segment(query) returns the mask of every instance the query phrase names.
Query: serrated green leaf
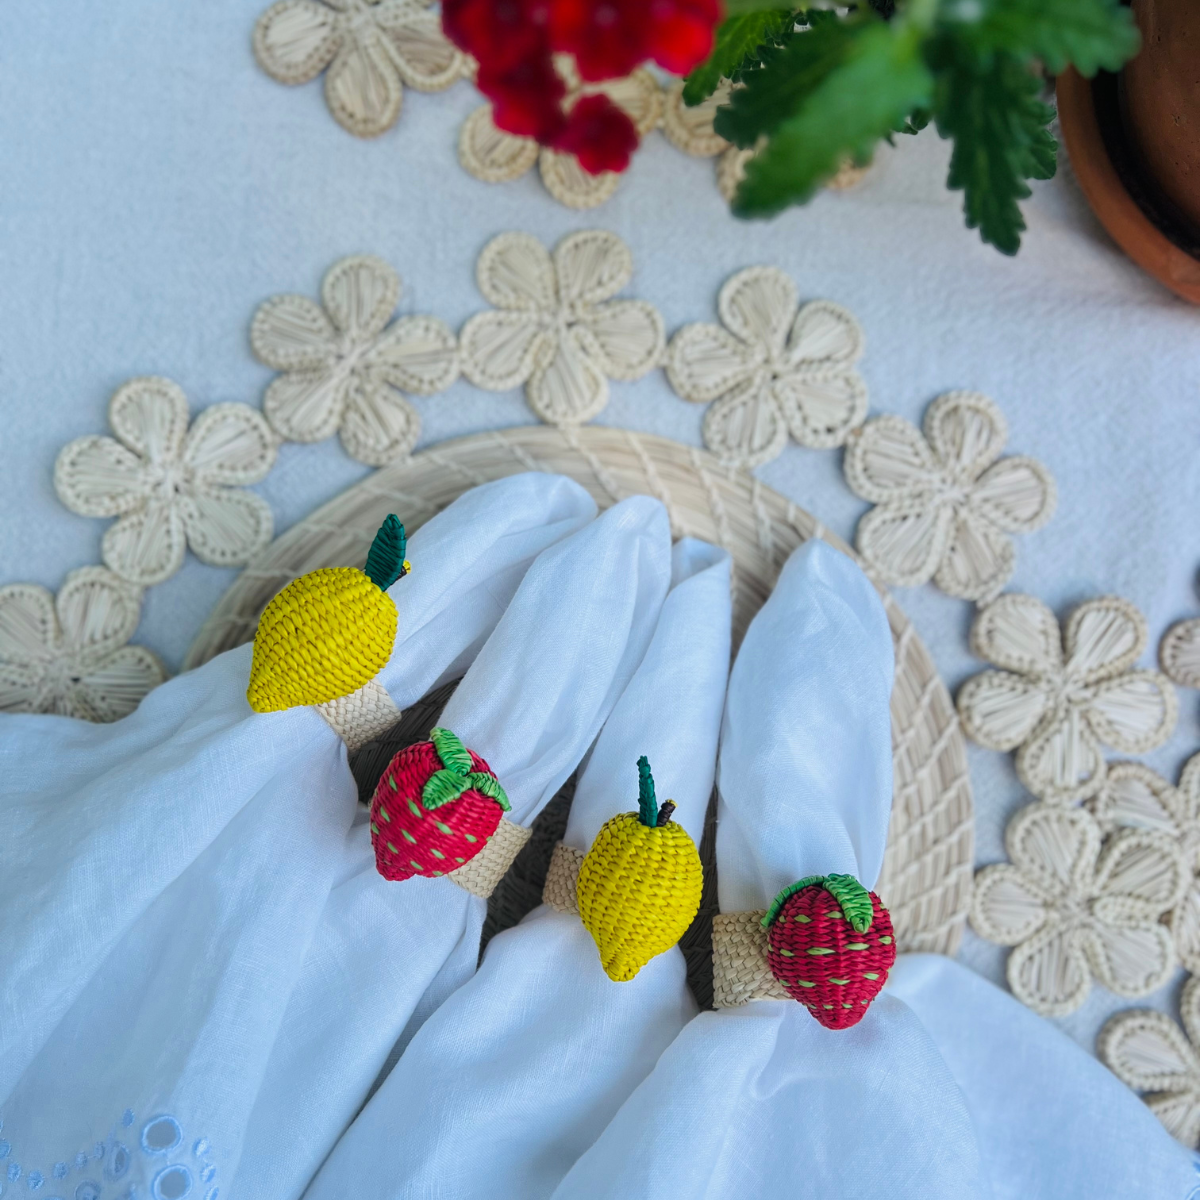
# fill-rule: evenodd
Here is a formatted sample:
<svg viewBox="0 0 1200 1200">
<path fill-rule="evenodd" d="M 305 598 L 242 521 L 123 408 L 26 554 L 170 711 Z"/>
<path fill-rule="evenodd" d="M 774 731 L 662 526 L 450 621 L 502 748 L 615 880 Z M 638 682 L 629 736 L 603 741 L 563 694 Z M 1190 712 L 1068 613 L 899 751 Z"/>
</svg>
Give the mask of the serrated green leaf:
<svg viewBox="0 0 1200 1200">
<path fill-rule="evenodd" d="M 713 51 L 709 58 L 686 77 L 682 94 L 684 103 L 690 106 L 698 105 L 714 93 L 723 78 L 731 78 L 746 66 L 758 63 L 761 49 L 766 45 L 776 45 L 795 24 L 794 9 L 770 10 L 728 17 L 717 29 Z"/>
<path fill-rule="evenodd" d="M 847 56 L 859 32 L 867 27 L 864 21 L 832 19 L 816 21 L 811 28 L 792 37 L 779 47 L 765 46 L 760 53 L 761 67 L 738 74 L 743 85 L 732 92 L 729 103 L 718 108 L 714 121 L 714 129 L 720 136 L 742 148 L 753 147 L 762 135 L 770 133 L 797 112 Z"/>
<path fill-rule="evenodd" d="M 1025 179 L 1052 177 L 1057 145 L 1046 127 L 1054 112 L 1039 100 L 1039 81 L 1023 63 L 1008 53 L 998 52 L 984 59 L 961 46 L 942 42 L 933 55 L 939 65 L 935 110 L 939 134 L 955 142 L 946 186 L 964 191 L 964 211 L 968 228 L 979 228 L 982 239 L 1007 254 L 1016 254 L 1025 225 L 1018 202 L 1031 194 Z"/>
<path fill-rule="evenodd" d="M 985 0 L 981 7 L 979 0 L 959 0 L 943 9 L 948 25 L 956 23 L 971 30 L 968 36 L 980 50 L 1002 50 L 1021 60 L 1040 59 L 1051 73 L 1058 73 L 1070 65 L 1089 78 L 1099 69 L 1115 71 L 1137 52 L 1141 40 L 1130 9 L 1116 0 Z"/>
<path fill-rule="evenodd" d="M 878 141 L 910 114 L 932 102 L 933 79 L 920 54 L 920 37 L 914 30 L 874 21 L 854 26 L 848 46 L 842 52 L 838 62 L 825 70 L 817 86 L 805 92 L 787 120 L 777 126 L 765 147 L 746 164 L 746 175 L 735 198 L 733 211 L 742 216 L 764 216 L 808 199 L 822 182 L 833 175 L 846 157 L 862 162 L 869 158 Z M 802 43 L 828 27 L 823 25 L 792 43 Z"/>
</svg>

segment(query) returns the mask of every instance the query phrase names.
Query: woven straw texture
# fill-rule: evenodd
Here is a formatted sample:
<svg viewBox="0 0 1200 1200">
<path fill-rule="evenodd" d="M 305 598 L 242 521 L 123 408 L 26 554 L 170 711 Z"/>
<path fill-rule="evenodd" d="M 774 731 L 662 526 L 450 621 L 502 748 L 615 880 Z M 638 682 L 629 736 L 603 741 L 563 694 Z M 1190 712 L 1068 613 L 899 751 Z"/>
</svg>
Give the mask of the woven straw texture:
<svg viewBox="0 0 1200 1200">
<path fill-rule="evenodd" d="M 259 616 L 275 593 L 298 575 L 326 565 L 361 565 L 383 514 L 400 512 L 410 533 L 472 486 L 524 471 L 540 469 L 576 478 L 604 508 L 631 494 L 653 494 L 668 508 L 675 537 L 695 536 L 725 547 L 734 559 L 734 645 L 770 592 L 786 557 L 803 541 L 817 535 L 847 554 L 853 551 L 812 516 L 746 473 L 723 468 L 710 453 L 661 438 L 617 429 L 528 427 L 488 433 L 439 444 L 402 463 L 380 470 L 288 530 L 246 569 L 218 604 L 187 655 L 189 668 L 253 638 Z M 901 951 L 956 952 L 970 901 L 973 858 L 973 810 L 964 743 L 953 704 L 923 644 L 893 598 L 882 592 L 896 647 L 896 679 L 892 700 L 895 794 L 884 869 L 876 890 L 891 912 Z M 689 956 L 709 939 L 695 924 L 683 942 Z M 561 831 L 546 842 L 534 894 L 539 897 L 550 853 Z M 716 879 L 701 846 L 707 885 Z"/>
</svg>

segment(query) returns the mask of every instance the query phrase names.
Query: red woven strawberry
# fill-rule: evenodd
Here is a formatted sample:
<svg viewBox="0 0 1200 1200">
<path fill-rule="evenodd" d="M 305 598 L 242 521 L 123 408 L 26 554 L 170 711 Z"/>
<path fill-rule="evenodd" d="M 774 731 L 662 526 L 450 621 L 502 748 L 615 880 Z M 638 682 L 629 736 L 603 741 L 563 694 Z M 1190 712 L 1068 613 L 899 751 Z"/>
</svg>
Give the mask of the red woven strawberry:
<svg viewBox="0 0 1200 1200">
<path fill-rule="evenodd" d="M 855 1025 L 882 988 L 896 957 L 893 929 L 889 913 L 874 893 L 869 893 L 852 875 L 810 876 L 788 886 L 776 896 L 762 922 L 769 932 L 768 964 L 775 979 L 825 1027 L 840 1030 Z"/>
<path fill-rule="evenodd" d="M 391 760 L 373 795 L 371 807 L 371 836 L 379 873 L 389 880 L 404 880 L 415 875 L 442 876 L 462 866 L 482 850 L 496 830 L 503 812 L 511 809 L 506 794 L 486 762 L 468 748 L 448 729 L 434 728 L 428 741 L 406 747 Z"/>
</svg>

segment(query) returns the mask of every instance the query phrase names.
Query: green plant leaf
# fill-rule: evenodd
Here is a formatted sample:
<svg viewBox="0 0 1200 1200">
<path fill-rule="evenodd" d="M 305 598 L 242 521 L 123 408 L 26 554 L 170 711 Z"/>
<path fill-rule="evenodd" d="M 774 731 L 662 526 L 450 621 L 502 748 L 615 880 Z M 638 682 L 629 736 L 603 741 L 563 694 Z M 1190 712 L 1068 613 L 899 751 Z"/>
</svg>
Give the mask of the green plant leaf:
<svg viewBox="0 0 1200 1200">
<path fill-rule="evenodd" d="M 686 77 L 682 95 L 685 105 L 694 106 L 701 103 L 715 92 L 722 79 L 731 78 L 738 72 L 760 61 L 760 51 L 764 45 L 777 45 L 795 24 L 795 13 L 791 8 L 784 10 L 768 10 L 727 17 L 718 28 L 713 51 L 709 58 Z"/>
<path fill-rule="evenodd" d="M 856 932 L 863 933 L 868 931 L 873 923 L 874 915 L 873 903 L 867 890 L 854 876 L 847 874 L 830 874 L 824 882 L 824 886 L 838 902 L 845 917 Z"/>
<path fill-rule="evenodd" d="M 812 13 L 812 27 L 789 38 L 781 46 L 762 46 L 759 56 L 759 67 L 738 73 L 738 80 L 745 85 L 733 91 L 729 103 L 718 108 L 714 121 L 714 129 L 720 136 L 742 148 L 753 147 L 761 136 L 772 132 L 801 108 L 830 74 L 844 62 L 860 30 L 867 28 L 864 20 L 840 19 L 825 13 Z"/>
<path fill-rule="evenodd" d="M 866 23 L 837 22 L 850 41 L 838 48 L 837 62 L 825 63 L 817 84 L 794 97 L 787 119 L 774 125 L 768 144 L 747 163 L 746 175 L 734 200 L 734 212 L 743 216 L 764 216 L 808 199 L 822 182 L 832 176 L 846 157 L 861 162 L 868 160 L 876 144 L 906 117 L 932 101 L 933 77 L 920 55 L 920 34 L 910 28 L 873 21 Z M 790 43 L 788 49 L 823 34 L 832 24 L 823 23 Z M 754 123 L 748 120 L 738 131 L 744 134 Z M 742 93 L 735 93 L 733 109 Z"/>
<path fill-rule="evenodd" d="M 1006 254 L 1016 254 L 1025 225 L 1017 202 L 1031 195 L 1026 178 L 1049 178 L 1054 174 L 1056 143 L 1047 128 L 1054 111 L 1038 99 L 1041 84 L 1026 65 L 1005 51 L 982 57 L 960 43 L 941 39 L 932 56 L 939 65 L 935 109 L 939 134 L 955 141 L 946 186 L 964 191 L 964 210 L 967 227 L 979 229 L 982 239 Z"/>
<path fill-rule="evenodd" d="M 981 6 L 977 0 L 958 0 L 942 9 L 947 28 L 959 25 L 978 49 L 1004 51 L 1022 61 L 1040 59 L 1051 73 L 1058 73 L 1070 64 L 1088 78 L 1101 69 L 1115 71 L 1137 52 L 1141 40 L 1130 9 L 1116 0 L 988 0 Z"/>
</svg>

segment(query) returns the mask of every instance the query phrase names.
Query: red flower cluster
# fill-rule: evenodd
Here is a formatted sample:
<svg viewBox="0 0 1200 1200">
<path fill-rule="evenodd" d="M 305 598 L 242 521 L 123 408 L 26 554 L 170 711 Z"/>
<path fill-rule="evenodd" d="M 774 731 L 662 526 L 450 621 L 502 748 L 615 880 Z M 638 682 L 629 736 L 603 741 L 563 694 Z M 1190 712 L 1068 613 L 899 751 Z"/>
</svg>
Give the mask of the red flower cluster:
<svg viewBox="0 0 1200 1200">
<path fill-rule="evenodd" d="M 443 0 L 443 25 L 449 39 L 479 62 L 477 86 L 492 102 L 496 127 L 577 157 L 583 169 L 593 174 L 625 170 L 639 137 L 630 117 L 602 93 L 585 96 L 568 105 L 566 85 L 552 62 L 555 52 L 574 56 L 581 79 L 591 82 L 623 77 L 648 58 L 674 73 L 683 74 L 708 57 L 721 13 L 720 0 Z"/>
</svg>

